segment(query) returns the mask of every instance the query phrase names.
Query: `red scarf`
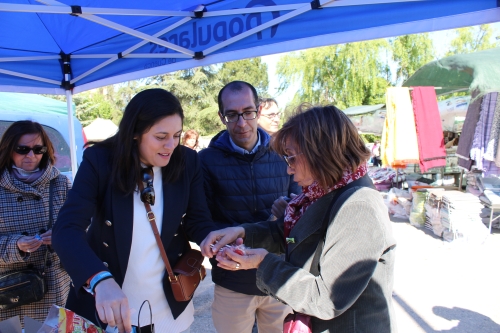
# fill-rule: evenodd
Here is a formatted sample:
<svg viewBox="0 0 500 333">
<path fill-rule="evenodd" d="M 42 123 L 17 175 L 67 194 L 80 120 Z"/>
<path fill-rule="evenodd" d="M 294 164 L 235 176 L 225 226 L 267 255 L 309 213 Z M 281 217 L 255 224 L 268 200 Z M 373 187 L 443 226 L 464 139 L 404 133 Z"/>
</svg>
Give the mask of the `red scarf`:
<svg viewBox="0 0 500 333">
<path fill-rule="evenodd" d="M 364 176 L 367 172 L 366 164 L 361 164 L 354 173 L 346 170 L 341 180 L 336 184 L 325 190 L 315 181 L 310 185 L 302 188 L 302 193 L 291 200 L 285 211 L 284 226 L 284 235 L 286 239 L 297 222 L 307 209 L 310 206 L 320 198 L 326 194 L 332 191 L 342 187 Z"/>
</svg>

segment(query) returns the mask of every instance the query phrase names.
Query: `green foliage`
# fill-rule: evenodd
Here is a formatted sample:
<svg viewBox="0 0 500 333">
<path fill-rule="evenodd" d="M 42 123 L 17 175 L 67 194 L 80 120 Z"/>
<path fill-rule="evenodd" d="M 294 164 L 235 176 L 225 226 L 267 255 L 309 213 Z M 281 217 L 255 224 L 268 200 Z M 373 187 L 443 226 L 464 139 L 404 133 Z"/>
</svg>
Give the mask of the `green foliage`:
<svg viewBox="0 0 500 333">
<path fill-rule="evenodd" d="M 150 78 L 145 81 L 146 85 L 145 88 L 160 87 L 172 92 L 180 101 L 185 113 L 184 129 L 195 129 L 202 135 L 213 135 L 225 128 L 221 122 L 218 115 L 218 110 L 217 97 L 220 90 L 226 84 L 235 80 L 242 80 L 254 85 L 259 93 L 267 91 L 269 82 L 267 72 L 267 65 L 263 63 L 260 58 L 248 59 L 220 64 L 189 69 Z"/>
<path fill-rule="evenodd" d="M 495 30 L 490 25 L 486 24 L 486 25 L 475 26 L 456 29 L 456 37 L 450 42 L 451 46 L 447 56 L 466 53 L 471 53 L 492 48 L 499 46 L 499 43 L 493 43 L 490 41 Z"/>
<path fill-rule="evenodd" d="M 223 85 L 235 80 L 239 80 L 247 82 L 253 85 L 256 89 L 259 95 L 267 97 L 267 93 L 269 82 L 267 72 L 267 64 L 263 63 L 260 57 L 258 58 L 253 58 L 229 62 L 223 64 L 219 72 L 220 79 Z"/>
<path fill-rule="evenodd" d="M 377 140 L 381 141 L 381 137 L 373 134 L 360 134 L 361 137 L 365 143 L 372 143 L 376 141 Z"/>
<path fill-rule="evenodd" d="M 374 40 L 365 42 L 344 44 L 313 49 L 289 54 L 281 58 L 277 66 L 277 72 L 280 79 L 280 92 L 297 82 L 300 82 L 300 86 L 291 105 L 296 106 L 301 101 L 313 104 L 335 104 L 342 109 L 346 107 L 380 102 L 384 100 L 385 91 L 389 84 L 383 75 L 387 67 L 380 59 L 380 54 L 390 46 L 386 40 Z"/>
<path fill-rule="evenodd" d="M 427 33 L 420 34 L 406 35 L 397 37 L 392 40 L 392 58 L 397 63 L 396 76 L 396 83 L 401 83 L 405 81 L 421 67 L 431 61 L 434 60 L 435 54 L 432 41 Z"/>
<path fill-rule="evenodd" d="M 79 119 L 83 126 L 89 125 L 95 118 L 111 119 L 115 124 L 119 124 L 126 106 L 132 97 L 138 92 L 143 89 L 136 80 L 112 86 L 107 86 L 80 93 L 73 96 L 73 101 L 75 105 L 75 116 Z M 66 102 L 66 96 L 45 95 L 45 96 Z"/>
<path fill-rule="evenodd" d="M 183 107 L 185 116 L 184 125 L 184 129 L 196 129 L 202 135 L 212 134 L 210 129 L 207 130 L 206 126 L 200 126 L 198 114 L 200 110 L 204 110 L 217 105 L 216 100 L 218 91 L 222 88 L 222 84 L 219 79 L 215 66 L 206 66 L 204 67 L 199 67 L 167 74 L 155 78 L 145 87 L 150 88 L 159 87 L 167 90 L 173 93 L 179 100 Z M 205 119 L 210 118 L 209 123 L 213 124 L 218 118 L 216 111 L 212 116 L 206 115 Z"/>
</svg>

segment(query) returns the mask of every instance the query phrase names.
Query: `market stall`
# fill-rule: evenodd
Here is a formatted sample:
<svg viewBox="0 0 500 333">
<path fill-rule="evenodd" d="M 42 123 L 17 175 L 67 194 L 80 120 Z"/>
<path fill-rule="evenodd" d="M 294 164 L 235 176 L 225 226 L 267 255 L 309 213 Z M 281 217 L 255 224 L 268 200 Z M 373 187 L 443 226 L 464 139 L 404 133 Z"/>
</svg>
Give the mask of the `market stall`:
<svg viewBox="0 0 500 333">
<path fill-rule="evenodd" d="M 405 145 L 406 151 L 400 152 L 398 145 L 386 147 L 394 150 L 385 153 L 385 164 L 395 168 L 404 166 L 404 174 L 400 177 L 408 177 L 409 172 L 426 176 L 432 175 L 431 184 L 421 188 L 407 186 L 412 196 L 412 205 L 408 216 L 412 224 L 430 229 L 437 235 L 449 241 L 463 241 L 481 243 L 493 228 L 499 227 L 500 207 L 500 70 L 500 47 L 470 54 L 456 55 L 432 62 L 420 69 L 403 84 L 409 90 L 418 85 L 433 87 L 437 95 L 449 94 L 459 91 L 469 90 L 471 96 L 455 96 L 447 100 L 437 103 L 441 121 L 428 122 L 424 133 L 419 130 L 417 112 L 413 104 L 416 137 L 419 155 L 415 153 L 415 142 L 406 140 Z M 444 159 L 439 157 L 435 145 L 433 155 L 422 159 L 422 137 L 428 140 L 428 134 L 443 133 L 443 148 L 446 153 Z M 386 105 L 388 110 L 385 126 L 406 122 L 404 129 L 406 137 L 413 135 L 412 126 L 407 125 L 411 117 L 404 117 L 404 104 L 397 106 L 399 118 L 391 117 L 390 103 L 401 97 L 393 95 Z M 395 191 L 391 189 L 393 199 L 388 201 L 388 205 L 401 205 Z M 446 178 L 454 175 L 453 187 L 446 187 Z M 462 185 L 462 175 L 465 171 L 465 191 Z M 419 159 L 418 165 L 409 163 L 413 160 Z M 385 129 L 384 135 L 389 138 L 391 134 Z M 425 165 L 425 159 L 435 165 Z M 427 106 L 424 113 L 428 114 L 429 109 Z M 393 207 L 392 211 L 402 211 Z"/>
</svg>

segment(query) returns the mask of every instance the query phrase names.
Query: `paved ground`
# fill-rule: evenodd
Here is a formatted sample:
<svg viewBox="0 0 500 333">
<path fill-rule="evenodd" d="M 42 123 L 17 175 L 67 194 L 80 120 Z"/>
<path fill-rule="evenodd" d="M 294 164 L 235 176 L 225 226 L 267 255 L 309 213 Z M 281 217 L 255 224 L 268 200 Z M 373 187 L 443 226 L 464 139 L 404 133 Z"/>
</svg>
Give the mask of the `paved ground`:
<svg viewBox="0 0 500 333">
<path fill-rule="evenodd" d="M 393 221 L 393 229 L 398 242 L 394 292 L 394 302 L 399 333 L 422 333 L 439 332 L 462 333 L 500 333 L 500 287 L 496 284 L 500 282 L 500 231 L 490 235 L 485 244 L 478 246 L 470 246 L 445 242 L 423 229 L 419 229 L 404 221 Z M 213 297 L 213 282 L 212 284 L 209 268 L 207 277 L 194 296 L 195 320 L 191 328 L 191 333 L 216 333 L 211 318 L 211 304 Z"/>
</svg>

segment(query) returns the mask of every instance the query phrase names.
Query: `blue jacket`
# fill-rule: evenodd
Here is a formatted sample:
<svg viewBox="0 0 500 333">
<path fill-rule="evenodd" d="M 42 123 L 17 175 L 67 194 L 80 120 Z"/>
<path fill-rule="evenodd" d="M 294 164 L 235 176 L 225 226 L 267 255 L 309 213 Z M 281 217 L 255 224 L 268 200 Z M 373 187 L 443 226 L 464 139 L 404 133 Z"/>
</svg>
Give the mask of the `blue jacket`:
<svg viewBox="0 0 500 333">
<path fill-rule="evenodd" d="M 230 142 L 228 131 L 223 131 L 213 138 L 208 147 L 199 153 L 205 179 L 205 189 L 208 205 L 215 224 L 221 228 L 239 225 L 245 223 L 253 223 L 267 220 L 271 213 L 271 208 L 274 201 L 281 196 L 288 196 L 292 193 L 297 194 L 301 192 L 301 188 L 286 171 L 286 164 L 282 158 L 269 149 L 269 135 L 259 128 L 261 144 L 255 154 L 245 155 L 235 152 Z M 232 272 L 221 269 L 212 261 L 213 270 L 212 275 L 213 282 L 230 290 L 250 295 L 265 295 L 256 287 L 256 270 L 252 270 Z"/>
</svg>

